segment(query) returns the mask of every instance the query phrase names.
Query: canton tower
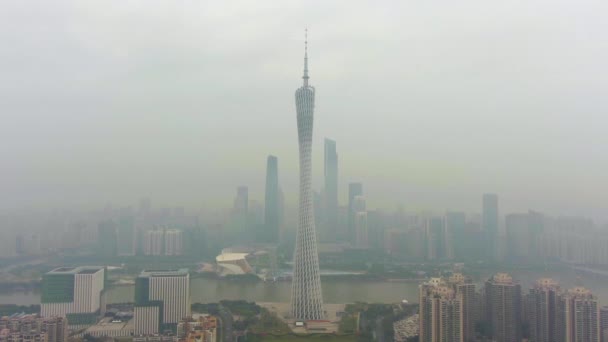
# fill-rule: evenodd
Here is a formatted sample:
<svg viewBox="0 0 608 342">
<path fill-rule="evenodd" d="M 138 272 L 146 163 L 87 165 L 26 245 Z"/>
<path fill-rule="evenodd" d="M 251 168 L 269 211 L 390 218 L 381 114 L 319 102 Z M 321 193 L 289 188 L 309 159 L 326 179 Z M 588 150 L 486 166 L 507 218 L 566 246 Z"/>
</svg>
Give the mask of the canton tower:
<svg viewBox="0 0 608 342">
<path fill-rule="evenodd" d="M 293 318 L 301 320 L 319 320 L 325 318 L 320 278 L 319 265 L 313 208 L 312 195 L 311 151 L 313 127 L 315 88 L 309 85 L 307 47 L 307 39 L 305 39 L 305 47 L 303 85 L 295 91 L 299 147 L 300 179 L 299 208 L 299 218 L 295 249 L 291 299 L 291 307 Z"/>
</svg>

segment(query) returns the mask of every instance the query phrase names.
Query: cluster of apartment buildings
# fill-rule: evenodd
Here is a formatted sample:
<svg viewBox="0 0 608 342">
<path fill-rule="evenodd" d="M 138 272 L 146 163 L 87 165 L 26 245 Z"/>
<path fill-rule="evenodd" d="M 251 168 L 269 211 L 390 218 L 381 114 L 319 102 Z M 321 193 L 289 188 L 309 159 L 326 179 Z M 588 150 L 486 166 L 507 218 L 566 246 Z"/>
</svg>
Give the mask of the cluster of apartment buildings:
<svg viewBox="0 0 608 342">
<path fill-rule="evenodd" d="M 183 244 L 183 235 L 181 230 L 173 229 L 166 230 L 152 230 L 144 232 L 143 251 L 143 255 L 154 256 L 159 256 L 163 255 L 170 256 L 178 256 L 183 255 L 184 251 Z"/>
<path fill-rule="evenodd" d="M 448 278 L 433 278 L 419 287 L 419 341 L 424 342 L 461 342 L 478 341 L 521 342 L 524 337 L 536 342 L 593 342 L 608 341 L 608 309 L 601 309 L 597 299 L 589 290 L 582 287 L 562 290 L 557 282 L 551 279 L 539 279 L 527 294 L 523 294 L 519 283 L 506 273 L 498 273 L 486 281 L 482 290 L 477 292 L 474 284 L 461 274 L 456 273 Z"/>
<path fill-rule="evenodd" d="M 0 342 L 67 342 L 68 333 L 67 326 L 67 320 L 62 317 L 57 317 L 43 318 L 34 314 L 15 314 L 10 316 L 0 318 Z"/>
</svg>

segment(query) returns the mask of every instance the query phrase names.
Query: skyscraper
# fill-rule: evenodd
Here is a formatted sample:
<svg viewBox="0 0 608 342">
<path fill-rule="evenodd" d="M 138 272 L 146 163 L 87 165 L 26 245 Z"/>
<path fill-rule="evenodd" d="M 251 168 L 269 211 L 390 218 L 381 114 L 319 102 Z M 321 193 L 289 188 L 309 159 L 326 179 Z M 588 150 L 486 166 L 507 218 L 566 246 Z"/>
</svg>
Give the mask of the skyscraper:
<svg viewBox="0 0 608 342">
<path fill-rule="evenodd" d="M 347 230 L 347 241 L 354 242 L 355 238 L 355 234 L 354 219 L 356 211 L 355 206 L 355 197 L 363 195 L 363 187 L 361 183 L 349 183 L 348 204 Z"/>
<path fill-rule="evenodd" d="M 366 201 L 364 196 L 356 196 L 353 200 L 354 222 L 353 220 L 354 228 L 354 241 L 353 245 L 357 248 L 369 248 L 368 242 L 369 238 L 368 227 L 368 214 L 366 210 Z"/>
<path fill-rule="evenodd" d="M 420 285 L 419 290 L 419 341 L 424 342 L 465 342 L 463 334 L 463 314 L 462 295 L 458 295 L 445 281 L 439 278 L 431 278 L 429 282 Z"/>
<path fill-rule="evenodd" d="M 530 337 L 532 341 L 543 342 L 549 342 L 556 341 L 560 333 L 558 329 L 557 309 L 560 295 L 560 288 L 556 281 L 549 278 L 539 279 L 526 297 L 526 310 L 527 317 L 530 327 Z"/>
<path fill-rule="evenodd" d="M 132 216 L 128 215 L 121 215 L 118 225 L 117 230 L 117 251 L 118 255 L 123 256 L 131 256 L 135 255 L 135 249 L 136 245 L 135 234 L 134 220 Z"/>
<path fill-rule="evenodd" d="M 164 238 L 164 254 L 168 256 L 179 256 L 183 254 L 183 234 L 181 230 L 171 229 L 165 231 Z"/>
<path fill-rule="evenodd" d="M 475 324 L 480 320 L 479 303 L 479 296 L 476 291 L 475 284 L 467 277 L 460 273 L 454 273 L 451 277 L 450 275 L 448 282 L 450 286 L 455 292 L 461 302 L 462 310 L 461 314 L 462 318 L 462 333 L 463 341 L 467 342 L 473 340 L 475 337 Z"/>
<path fill-rule="evenodd" d="M 603 306 L 600 310 L 600 341 L 603 342 L 608 342 L 608 308 L 607 306 Z"/>
<path fill-rule="evenodd" d="M 555 340 L 559 342 L 600 342 L 600 315 L 598 299 L 588 289 L 581 287 L 576 287 L 569 290 L 561 296 L 558 307 L 558 324 L 560 332 Z"/>
<path fill-rule="evenodd" d="M 452 259 L 452 253 L 450 237 L 446 229 L 445 217 L 434 216 L 427 219 L 425 222 L 426 250 L 426 257 L 428 260 L 445 259 Z"/>
<path fill-rule="evenodd" d="M 292 315 L 297 319 L 308 320 L 314 320 L 323 319 L 325 315 L 324 311 L 319 269 L 316 232 L 315 230 L 312 192 L 311 151 L 313 128 L 315 89 L 308 84 L 308 68 L 307 45 L 306 41 L 305 48 L 303 85 L 295 93 L 299 147 L 300 179 L 299 208 L 299 218 L 294 255 L 294 264 L 292 285 L 291 304 Z"/>
<path fill-rule="evenodd" d="M 543 229 L 543 215 L 537 212 L 529 211 L 528 213 L 516 214 L 510 214 L 505 217 L 506 239 L 506 257 L 515 262 L 532 262 L 541 258 L 541 244 L 540 240 Z"/>
<path fill-rule="evenodd" d="M 118 243 L 117 240 L 117 225 L 111 220 L 106 220 L 99 223 L 98 228 L 98 243 L 99 253 L 104 256 L 116 256 L 117 254 Z"/>
<path fill-rule="evenodd" d="M 486 318 L 490 326 L 494 340 L 498 342 L 521 342 L 521 287 L 519 283 L 514 282 L 510 275 L 503 273 L 498 273 L 485 283 L 486 308 Z"/>
<path fill-rule="evenodd" d="M 326 138 L 324 146 L 324 188 L 325 210 L 324 231 L 321 237 L 323 241 L 335 241 L 337 237 L 338 221 L 338 156 L 336 150 L 336 141 Z"/>
<path fill-rule="evenodd" d="M 135 334 L 156 334 L 168 325 L 175 325 L 181 320 L 190 315 L 190 305 L 189 274 L 187 269 L 181 269 L 177 270 L 167 270 L 143 271 L 136 280 L 135 289 L 134 326 Z"/>
<path fill-rule="evenodd" d="M 278 243 L 279 239 L 279 226 L 280 222 L 279 217 L 279 195 L 278 172 L 278 160 L 276 156 L 269 155 L 267 159 L 265 194 L 265 221 L 263 227 L 263 232 L 259 232 L 256 237 L 258 238 L 259 242 Z"/>
<path fill-rule="evenodd" d="M 71 325 L 80 324 L 94 324 L 96 321 L 96 317 L 101 307 L 101 296 L 104 289 L 105 275 L 105 267 L 89 266 L 81 267 L 62 267 L 53 270 L 44 275 L 42 280 L 41 307 L 41 317 L 47 317 L 56 316 L 67 317 Z"/>
<path fill-rule="evenodd" d="M 499 234 L 498 230 L 499 226 L 498 211 L 498 198 L 496 194 L 484 194 L 482 200 L 482 228 L 487 237 L 486 249 L 487 247 L 486 255 L 491 260 L 495 260 L 498 258 L 499 238 Z"/>
<path fill-rule="evenodd" d="M 465 213 L 461 212 L 448 212 L 445 219 L 446 231 L 451 239 L 451 243 L 452 247 L 453 257 L 460 260 L 470 257 L 467 248 L 466 223 L 466 218 Z"/>
<path fill-rule="evenodd" d="M 249 230 L 249 221 L 250 213 L 248 191 L 248 186 L 239 186 L 237 189 L 237 194 L 234 202 L 232 216 L 232 225 L 228 232 L 230 238 L 241 242 L 248 241 L 251 236 L 251 232 Z"/>
<path fill-rule="evenodd" d="M 234 211 L 238 214 L 247 215 L 248 213 L 249 200 L 248 197 L 248 187 L 246 186 L 238 186 L 237 189 L 237 195 L 234 201 Z"/>
<path fill-rule="evenodd" d="M 143 240 L 143 254 L 149 256 L 158 256 L 163 254 L 164 234 L 163 230 L 149 230 L 144 233 Z"/>
</svg>

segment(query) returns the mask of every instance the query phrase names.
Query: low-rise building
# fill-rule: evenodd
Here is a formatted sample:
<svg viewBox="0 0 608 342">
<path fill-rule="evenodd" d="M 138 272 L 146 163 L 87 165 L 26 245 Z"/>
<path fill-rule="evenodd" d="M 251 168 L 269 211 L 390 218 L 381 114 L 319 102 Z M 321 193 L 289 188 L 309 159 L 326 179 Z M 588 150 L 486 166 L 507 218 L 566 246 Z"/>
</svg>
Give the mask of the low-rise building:
<svg viewBox="0 0 608 342">
<path fill-rule="evenodd" d="M 193 315 L 193 317 L 180 322 L 177 327 L 177 335 L 180 342 L 216 342 L 218 323 L 217 317 L 209 315 Z"/>
<path fill-rule="evenodd" d="M 94 337 L 131 337 L 134 333 L 134 325 L 132 319 L 124 321 L 120 320 L 110 317 L 106 317 L 96 324 L 90 327 L 85 330 L 84 335 L 90 335 Z"/>
<path fill-rule="evenodd" d="M 42 318 L 34 314 L 16 314 L 9 316 L 0 318 L 0 342 L 67 342 L 67 320 L 62 317 L 56 317 Z"/>
</svg>

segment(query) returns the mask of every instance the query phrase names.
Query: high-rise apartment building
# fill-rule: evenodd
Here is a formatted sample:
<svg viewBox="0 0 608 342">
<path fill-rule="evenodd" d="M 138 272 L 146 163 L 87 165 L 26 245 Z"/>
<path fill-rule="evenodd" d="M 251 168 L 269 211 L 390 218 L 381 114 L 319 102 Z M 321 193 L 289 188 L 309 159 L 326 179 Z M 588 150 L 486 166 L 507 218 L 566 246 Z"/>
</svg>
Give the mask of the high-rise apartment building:
<svg viewBox="0 0 608 342">
<path fill-rule="evenodd" d="M 480 300 L 479 295 L 476 291 L 475 285 L 470 278 L 466 277 L 460 273 L 453 273 L 448 279 L 448 284 L 455 292 L 456 296 L 460 299 L 462 310 L 461 314 L 462 320 L 462 336 L 464 342 L 468 342 L 474 340 L 475 336 L 475 328 L 480 319 Z"/>
<path fill-rule="evenodd" d="M 495 194 L 484 194 L 482 198 L 482 228 L 486 236 L 486 249 L 487 247 L 486 256 L 492 260 L 496 260 L 499 256 L 499 225 L 498 202 L 498 196 Z"/>
<path fill-rule="evenodd" d="M 135 291 L 134 326 L 135 335 L 150 334 L 154 334 L 164 330 L 169 325 L 175 325 L 181 320 L 190 316 L 190 299 L 189 274 L 187 269 L 181 269 L 177 270 L 163 270 L 143 271 L 136 280 Z"/>
<path fill-rule="evenodd" d="M 538 280 L 525 297 L 525 306 L 526 318 L 528 322 L 530 331 L 530 337 L 532 341 L 541 342 L 556 342 L 560 333 L 560 328 L 558 324 L 558 308 L 560 296 L 560 288 L 555 280 L 548 278 L 543 278 Z"/>
<path fill-rule="evenodd" d="M 419 286 L 419 341 L 424 342 L 465 342 L 463 334 L 463 313 L 462 296 L 457 294 L 445 281 L 439 278 L 433 278 L 428 282 Z"/>
<path fill-rule="evenodd" d="M 181 230 L 173 229 L 169 229 L 164 232 L 164 254 L 167 256 L 179 256 L 183 255 L 183 234 Z"/>
<path fill-rule="evenodd" d="M 291 299 L 291 313 L 294 318 L 302 320 L 319 320 L 325 317 L 320 276 L 314 213 L 312 187 L 312 163 L 311 158 L 314 112 L 315 88 L 309 85 L 307 48 L 305 48 L 303 84 L 295 93 L 299 148 L 300 180 L 299 207 L 299 216 L 294 255 L 294 262 Z"/>
<path fill-rule="evenodd" d="M 144 255 L 151 256 L 158 256 L 163 255 L 164 251 L 164 232 L 161 230 L 149 230 L 144 233 L 143 251 Z"/>
<path fill-rule="evenodd" d="M 41 317 L 48 317 L 56 316 L 63 317 L 67 317 L 70 325 L 79 325 L 94 324 L 97 316 L 101 308 L 101 297 L 104 290 L 105 282 L 105 271 L 104 267 L 91 266 L 84 266 L 80 267 L 63 267 L 55 269 L 45 274 L 42 280 L 41 303 Z"/>
<path fill-rule="evenodd" d="M 338 156 L 336 148 L 336 141 L 326 138 L 324 142 L 324 196 L 325 206 L 324 210 L 325 214 L 324 221 L 324 230 L 321 236 L 321 241 L 336 241 L 338 235 Z"/>
<path fill-rule="evenodd" d="M 267 159 L 266 179 L 265 190 L 265 213 L 263 230 L 256 235 L 256 239 L 260 242 L 273 243 L 275 244 L 279 242 L 280 210 L 279 205 L 279 193 L 278 170 L 278 157 L 270 155 Z"/>
<path fill-rule="evenodd" d="M 521 315 L 522 311 L 521 288 L 520 284 L 514 281 L 511 276 L 505 273 L 498 273 L 485 283 L 486 309 L 486 318 L 491 328 L 493 337 L 496 342 L 521 342 Z"/>
<path fill-rule="evenodd" d="M 558 308 L 558 324 L 560 332 L 555 340 L 559 342 L 600 342 L 600 313 L 598 299 L 588 289 L 581 287 L 576 287 L 569 290 L 560 297 Z"/>
<path fill-rule="evenodd" d="M 600 341 L 603 342 L 608 342 L 608 306 L 603 306 L 600 310 Z"/>
</svg>

